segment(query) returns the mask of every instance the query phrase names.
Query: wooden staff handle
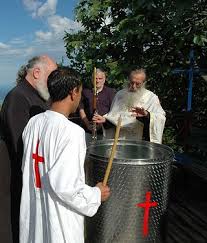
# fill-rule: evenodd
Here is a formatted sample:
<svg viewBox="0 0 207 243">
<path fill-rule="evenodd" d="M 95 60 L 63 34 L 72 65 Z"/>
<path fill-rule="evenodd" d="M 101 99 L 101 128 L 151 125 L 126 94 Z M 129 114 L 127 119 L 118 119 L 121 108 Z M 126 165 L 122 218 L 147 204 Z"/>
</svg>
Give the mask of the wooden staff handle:
<svg viewBox="0 0 207 243">
<path fill-rule="evenodd" d="M 97 94 L 96 79 L 96 67 L 94 67 L 93 76 L 93 114 L 94 112 L 93 116 L 97 110 Z M 97 129 L 96 124 L 97 123 L 93 122 L 92 135 L 92 140 L 96 140 L 97 138 Z"/>
<path fill-rule="evenodd" d="M 114 141 L 111 152 L 108 163 L 104 178 L 103 183 L 104 186 L 106 186 L 110 173 L 112 166 L 113 161 L 116 150 L 116 148 L 119 136 L 121 125 L 121 115 L 118 120 L 118 122 L 116 128 L 115 136 Z"/>
<path fill-rule="evenodd" d="M 97 108 L 97 95 L 95 93 L 93 96 L 93 112 L 95 112 Z"/>
<path fill-rule="evenodd" d="M 95 97 L 97 93 L 96 80 L 96 67 L 94 67 L 93 78 L 93 85 L 94 91 L 94 95 Z"/>
</svg>

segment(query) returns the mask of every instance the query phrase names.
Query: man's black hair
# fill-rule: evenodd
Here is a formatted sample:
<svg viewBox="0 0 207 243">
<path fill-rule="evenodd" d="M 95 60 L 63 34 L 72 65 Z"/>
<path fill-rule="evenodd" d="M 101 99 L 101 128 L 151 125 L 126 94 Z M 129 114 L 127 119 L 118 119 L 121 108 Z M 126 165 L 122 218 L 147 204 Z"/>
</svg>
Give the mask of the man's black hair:
<svg viewBox="0 0 207 243">
<path fill-rule="evenodd" d="M 66 67 L 58 67 L 57 69 L 52 72 L 51 73 L 48 78 L 48 89 L 50 96 L 52 102 L 60 101 L 67 97 L 70 92 L 75 88 L 79 89 L 80 85 L 81 87 L 81 82 L 80 77 L 77 72 L 70 68 Z"/>
</svg>

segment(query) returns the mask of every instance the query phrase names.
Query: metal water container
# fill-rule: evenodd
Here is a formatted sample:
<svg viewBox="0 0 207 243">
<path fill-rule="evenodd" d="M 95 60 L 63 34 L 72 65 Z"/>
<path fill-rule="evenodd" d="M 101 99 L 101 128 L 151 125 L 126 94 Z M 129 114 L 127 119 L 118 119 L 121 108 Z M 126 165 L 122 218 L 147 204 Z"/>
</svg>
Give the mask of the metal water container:
<svg viewBox="0 0 207 243">
<path fill-rule="evenodd" d="M 165 223 L 165 216 L 167 207 L 168 195 L 168 188 L 171 171 L 171 162 L 173 161 L 174 153 L 169 147 L 163 145 L 142 141 L 122 140 L 118 142 L 117 150 L 108 183 L 111 190 L 111 195 L 108 201 L 103 203 L 95 216 L 86 220 L 86 242 L 91 243 L 155 243 L 161 242 L 162 228 Z M 103 140 L 90 145 L 88 149 L 86 166 L 87 170 L 87 179 L 89 184 L 94 186 L 98 182 L 103 180 L 113 142 L 113 140 Z"/>
</svg>

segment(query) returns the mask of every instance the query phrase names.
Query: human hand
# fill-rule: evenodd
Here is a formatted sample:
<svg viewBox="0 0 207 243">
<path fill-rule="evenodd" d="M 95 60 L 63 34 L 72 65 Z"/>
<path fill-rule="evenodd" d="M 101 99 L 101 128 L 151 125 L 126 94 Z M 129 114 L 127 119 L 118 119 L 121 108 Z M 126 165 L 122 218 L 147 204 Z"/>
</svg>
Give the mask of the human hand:
<svg viewBox="0 0 207 243">
<path fill-rule="evenodd" d="M 142 107 L 133 107 L 128 111 L 132 112 L 132 116 L 137 117 L 144 117 L 148 116 L 148 114 L 149 112 Z"/>
<path fill-rule="evenodd" d="M 93 130 L 94 124 L 93 122 L 88 122 L 86 126 L 87 130 L 90 132 Z"/>
<path fill-rule="evenodd" d="M 101 124 L 96 123 L 92 121 L 90 121 L 88 125 L 86 127 L 89 132 L 91 132 L 95 129 L 98 130 L 102 129 L 102 128 Z"/>
<path fill-rule="evenodd" d="M 102 202 L 107 200 L 109 198 L 110 194 L 110 188 L 108 186 L 104 186 L 102 182 L 100 182 L 96 184 L 96 188 L 97 187 L 100 189 L 101 193 L 101 200 Z"/>
<path fill-rule="evenodd" d="M 106 122 L 106 118 L 96 113 L 95 113 L 92 119 L 92 121 L 98 124 L 101 124 Z"/>
</svg>

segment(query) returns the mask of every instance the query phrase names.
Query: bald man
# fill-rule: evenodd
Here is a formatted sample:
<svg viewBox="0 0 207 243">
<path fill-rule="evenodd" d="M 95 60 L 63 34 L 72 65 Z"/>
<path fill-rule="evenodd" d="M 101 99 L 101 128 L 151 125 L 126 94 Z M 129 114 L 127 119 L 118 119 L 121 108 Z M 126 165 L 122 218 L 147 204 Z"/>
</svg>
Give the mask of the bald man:
<svg viewBox="0 0 207 243">
<path fill-rule="evenodd" d="M 21 67 L 21 75 L 19 71 L 17 79 L 18 79 L 17 86 L 10 91 L 3 102 L 1 113 L 1 120 L 3 135 L 5 141 L 7 145 L 11 164 L 10 163 L 11 171 L 11 217 L 13 241 L 15 243 L 19 243 L 19 213 L 22 184 L 22 175 L 21 171 L 22 157 L 22 153 L 23 149 L 21 136 L 24 128 L 31 117 L 48 109 L 48 103 L 49 95 L 47 87 L 47 79 L 50 73 L 57 68 L 56 64 L 49 56 L 43 55 L 45 56 L 38 56 L 34 57 L 28 61 L 27 65 Z"/>
</svg>

